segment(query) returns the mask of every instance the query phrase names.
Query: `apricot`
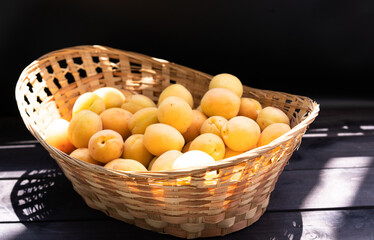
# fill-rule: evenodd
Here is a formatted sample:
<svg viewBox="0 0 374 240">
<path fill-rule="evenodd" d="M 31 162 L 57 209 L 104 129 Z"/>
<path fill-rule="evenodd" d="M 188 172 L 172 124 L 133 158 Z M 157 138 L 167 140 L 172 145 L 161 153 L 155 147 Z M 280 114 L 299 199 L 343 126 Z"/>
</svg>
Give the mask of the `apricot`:
<svg viewBox="0 0 374 240">
<path fill-rule="evenodd" d="M 132 134 L 144 134 L 146 128 L 150 125 L 156 123 L 158 123 L 157 112 L 157 108 L 155 107 L 148 107 L 141 109 L 133 114 L 128 123 L 128 127 Z"/>
<path fill-rule="evenodd" d="M 258 147 L 263 146 L 268 144 L 274 140 L 281 136 L 287 132 L 291 129 L 289 125 L 284 123 L 273 123 L 268 126 L 261 132 L 257 145 Z"/>
<path fill-rule="evenodd" d="M 69 123 L 67 120 L 63 119 L 56 119 L 49 124 L 45 131 L 45 141 L 50 145 L 60 150 L 65 153 L 69 154 L 71 152 L 75 149 L 75 147 L 71 142 L 69 139 L 68 134 Z"/>
<path fill-rule="evenodd" d="M 190 141 L 186 143 L 182 149 L 182 153 L 184 153 L 190 150 L 189 149 L 189 148 L 192 142 L 193 141 Z"/>
<path fill-rule="evenodd" d="M 102 163 L 93 159 L 90 155 L 89 150 L 88 148 L 77 148 L 79 149 L 75 149 L 72 153 L 71 151 L 70 156 L 85 162 L 97 165 L 102 165 Z"/>
<path fill-rule="evenodd" d="M 256 100 L 252 98 L 243 97 L 241 100 L 240 108 L 238 114 L 240 116 L 244 116 L 252 119 L 256 121 L 258 114 L 262 109 L 262 107 L 260 103 Z"/>
<path fill-rule="evenodd" d="M 122 137 L 119 133 L 109 129 L 105 129 L 107 130 L 102 130 L 96 133 L 90 138 L 88 146 L 89 151 L 92 158 L 98 161 L 103 163 L 107 163 L 110 161 L 121 157 L 123 152 L 124 144 Z"/>
<path fill-rule="evenodd" d="M 158 105 L 159 105 L 168 97 L 173 96 L 178 97 L 183 99 L 189 104 L 192 109 L 194 105 L 194 103 L 192 95 L 189 90 L 182 85 L 180 84 L 172 84 L 165 88 L 161 93 L 158 100 Z"/>
<path fill-rule="evenodd" d="M 107 109 L 115 107 L 121 107 L 125 100 L 125 97 L 121 91 L 113 87 L 103 87 L 94 91 L 93 93 L 97 94 L 103 100 L 105 104 L 105 108 Z"/>
<path fill-rule="evenodd" d="M 172 169 L 183 169 L 200 166 L 204 164 L 208 164 L 213 163 L 215 162 L 214 158 L 205 152 L 198 150 L 193 150 L 187 152 L 176 158 L 172 166 Z"/>
<path fill-rule="evenodd" d="M 102 121 L 103 125 L 103 129 L 109 129 L 113 130 L 117 132 L 121 135 L 123 139 L 127 139 L 131 134 L 128 124 L 131 118 L 132 118 L 132 114 L 129 112 L 121 108 L 109 108 L 100 114 L 100 117 Z"/>
<path fill-rule="evenodd" d="M 127 138 L 125 142 L 124 143 L 124 148 L 122 157 L 126 159 L 133 159 L 141 163 L 146 167 L 147 167 L 149 163 L 152 159 L 154 157 L 145 147 L 143 143 L 144 138 L 144 134 L 134 134 Z"/>
<path fill-rule="evenodd" d="M 262 130 L 263 130 L 268 126 L 271 124 L 276 123 L 284 123 L 290 125 L 290 121 L 288 117 L 283 111 L 278 108 L 272 106 L 268 106 L 268 107 L 263 108 L 259 113 L 256 121 Z"/>
<path fill-rule="evenodd" d="M 86 92 L 78 97 L 73 106 L 72 112 L 72 116 L 74 116 L 80 111 L 84 109 L 90 110 L 98 114 L 102 113 L 105 109 L 105 104 L 103 100 L 96 94 L 92 92 Z"/>
<path fill-rule="evenodd" d="M 218 136 L 212 133 L 205 133 L 200 135 L 191 142 L 189 149 L 189 151 L 195 150 L 199 150 L 204 152 L 210 155 L 216 161 L 223 159 L 223 158 L 225 154 L 225 145 L 222 139 Z"/>
<path fill-rule="evenodd" d="M 74 146 L 78 148 L 88 147 L 88 143 L 90 139 L 94 134 L 102 129 L 102 123 L 101 119 L 99 115 L 89 110 L 82 110 L 75 115 L 71 120 L 69 124 L 68 131 L 68 135 L 69 139 Z"/>
<path fill-rule="evenodd" d="M 151 167 L 150 170 L 153 171 L 171 170 L 175 160 L 180 156 L 182 155 L 182 152 L 181 152 L 177 150 L 169 150 L 162 154 L 158 157 L 156 158 Z"/>
<path fill-rule="evenodd" d="M 181 133 L 185 133 L 193 121 L 193 112 L 189 104 L 184 100 L 178 97 L 171 96 L 164 99 L 158 107 L 157 116 L 160 123 L 168 124 L 176 129 Z"/>
<path fill-rule="evenodd" d="M 253 120 L 247 117 L 242 116 L 238 116 L 231 119 L 225 124 L 221 130 L 223 140 L 227 147 L 235 151 L 246 151 L 251 149 L 255 147 L 259 138 L 260 134 L 260 128 L 257 123 Z"/>
<path fill-rule="evenodd" d="M 201 127 L 200 132 L 201 134 L 206 133 L 211 133 L 215 134 L 220 137 L 222 137 L 221 132 L 222 126 L 226 124 L 228 120 L 226 118 L 219 116 L 212 116 L 205 120 Z"/>
<path fill-rule="evenodd" d="M 215 75 L 211 80 L 209 85 L 209 89 L 216 88 L 225 88 L 229 89 L 235 93 L 238 97 L 241 97 L 243 93 L 243 86 L 240 80 L 235 76 L 231 74 L 225 73 L 220 73 L 222 74 Z"/>
<path fill-rule="evenodd" d="M 200 130 L 203 123 L 207 118 L 203 113 L 197 110 L 192 110 L 193 115 L 193 119 L 192 122 L 185 132 L 183 133 L 182 134 L 186 142 L 189 142 L 196 138 L 196 137 L 200 135 Z"/>
<path fill-rule="evenodd" d="M 105 165 L 104 167 L 110 169 L 122 171 L 148 171 L 144 166 L 144 165 L 137 161 L 132 159 L 125 159 L 120 158 L 112 160 L 106 164 Z"/>
<path fill-rule="evenodd" d="M 122 108 L 134 114 L 135 113 L 141 109 L 143 108 L 152 107 L 156 107 L 156 104 L 148 97 L 144 95 L 136 94 L 134 95 L 132 95 L 125 100 L 121 107 Z"/>
<path fill-rule="evenodd" d="M 181 151 L 185 143 L 184 139 L 180 132 L 176 129 L 166 124 L 161 123 L 157 123 L 151 125 L 146 128 L 144 135 L 144 145 L 150 153 L 156 156 L 160 156 L 163 153 L 169 150 L 176 150 Z"/>
<path fill-rule="evenodd" d="M 201 100 L 201 107 L 203 111 L 208 117 L 213 116 L 221 116 L 227 119 L 230 119 L 234 117 L 238 114 L 240 106 L 240 101 L 241 103 L 240 97 L 230 90 L 225 88 L 212 88 L 205 93 Z"/>
</svg>

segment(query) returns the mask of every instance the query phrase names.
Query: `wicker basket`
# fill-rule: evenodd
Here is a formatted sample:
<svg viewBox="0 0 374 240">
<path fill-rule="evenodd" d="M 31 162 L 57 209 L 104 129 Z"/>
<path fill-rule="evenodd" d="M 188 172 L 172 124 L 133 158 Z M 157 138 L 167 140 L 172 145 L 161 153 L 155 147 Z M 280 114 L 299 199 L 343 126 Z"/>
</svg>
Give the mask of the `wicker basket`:
<svg viewBox="0 0 374 240">
<path fill-rule="evenodd" d="M 22 73 L 16 87 L 16 98 L 19 110 L 25 124 L 29 130 L 57 162 L 75 189 L 90 207 L 97 209 L 112 217 L 142 228 L 184 238 L 191 238 L 226 235 L 244 228 L 256 222 L 265 211 L 272 191 L 280 174 L 294 151 L 300 146 L 301 139 L 307 128 L 315 119 L 319 111 L 319 105 L 308 98 L 279 92 L 260 90 L 244 86 L 243 96 L 255 98 L 264 106 L 271 105 L 281 108 L 290 117 L 292 130 L 268 145 L 254 149 L 237 156 L 195 169 L 160 172 L 126 172 L 113 171 L 77 160 L 47 144 L 44 140 L 45 129 L 51 121 L 60 117 L 70 120 L 72 107 L 77 97 L 84 93 L 101 87 L 108 86 L 125 89 L 146 95 L 155 101 L 163 89 L 172 83 L 179 83 L 187 87 L 193 95 L 195 103 L 199 104 L 212 76 L 174 63 L 136 53 L 119 50 L 101 46 L 79 46 L 52 52 L 43 56 L 29 65 Z M 206 173 L 217 170 L 217 178 L 207 181 L 205 177 Z"/>
</svg>

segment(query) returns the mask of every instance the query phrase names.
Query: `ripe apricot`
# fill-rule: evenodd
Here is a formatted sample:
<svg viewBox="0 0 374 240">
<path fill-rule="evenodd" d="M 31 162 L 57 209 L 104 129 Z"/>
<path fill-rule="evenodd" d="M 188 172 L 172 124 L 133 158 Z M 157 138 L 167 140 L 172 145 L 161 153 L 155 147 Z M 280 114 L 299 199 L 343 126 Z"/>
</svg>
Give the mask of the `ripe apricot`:
<svg viewBox="0 0 374 240">
<path fill-rule="evenodd" d="M 92 135 L 101 130 L 102 130 L 102 123 L 101 119 L 99 115 L 89 110 L 82 110 L 75 115 L 71 120 L 69 124 L 68 131 L 68 135 L 69 139 L 74 146 L 78 148 L 88 147 L 88 143 Z"/>
<path fill-rule="evenodd" d="M 241 97 L 241 102 L 239 111 L 238 115 L 241 116 L 245 116 L 252 119 L 256 121 L 258 114 L 262 109 L 262 107 L 260 103 L 256 100 L 252 98 L 243 97 L 242 99 Z"/>
<path fill-rule="evenodd" d="M 281 136 L 290 130 L 290 126 L 288 124 L 282 123 L 273 123 L 268 126 L 261 132 L 260 137 L 257 144 L 258 147 L 263 146 L 268 144 L 274 140 Z"/>
<path fill-rule="evenodd" d="M 69 139 L 68 134 L 69 123 L 67 120 L 63 119 L 56 119 L 50 123 L 46 129 L 45 134 L 45 141 L 52 146 L 68 154 L 73 151 L 75 147 L 71 142 Z"/>
<path fill-rule="evenodd" d="M 215 162 L 214 158 L 205 152 L 204 151 L 196 150 L 192 150 L 194 151 L 189 151 L 177 157 L 173 164 L 172 169 L 184 169 L 199 166 L 203 164 L 207 164 Z"/>
<path fill-rule="evenodd" d="M 225 145 L 222 139 L 218 136 L 212 133 L 204 133 L 195 138 L 191 143 L 189 149 L 189 151 L 194 150 L 199 150 L 204 152 L 208 154 L 213 157 L 215 161 L 222 160 L 225 154 Z"/>
<path fill-rule="evenodd" d="M 268 107 L 263 108 L 259 113 L 256 121 L 262 130 L 263 130 L 268 126 L 273 123 L 284 123 L 290 125 L 290 121 L 288 117 L 283 111 L 278 108 L 272 106 L 268 106 Z"/>
<path fill-rule="evenodd" d="M 112 160 L 106 164 L 105 165 L 104 167 L 110 169 L 122 171 L 148 171 L 144 166 L 144 165 L 137 161 L 132 159 L 125 159 L 120 158 Z"/>
<path fill-rule="evenodd" d="M 161 123 L 157 123 L 151 125 L 146 128 L 144 135 L 144 145 L 150 153 L 156 156 L 160 156 L 163 153 L 169 150 L 176 150 L 181 151 L 185 143 L 184 139 L 180 132 L 176 129 L 169 125 Z"/>
<path fill-rule="evenodd" d="M 135 113 L 141 109 L 149 107 L 156 107 L 156 104 L 148 97 L 144 95 L 138 94 L 134 94 L 136 95 L 132 95 L 125 100 L 121 107 L 122 108 L 134 114 Z"/>
<path fill-rule="evenodd" d="M 228 120 L 226 118 L 219 116 L 212 116 L 203 122 L 200 131 L 201 134 L 206 133 L 211 133 L 215 134 L 220 137 L 222 137 L 221 130 L 223 126 L 224 125 L 226 124 Z"/>
<path fill-rule="evenodd" d="M 143 143 L 144 138 L 144 134 L 134 134 L 129 137 L 128 137 L 124 143 L 124 148 L 122 157 L 126 159 L 133 159 L 142 163 L 146 168 L 152 159 L 154 157 L 145 147 Z"/>
<path fill-rule="evenodd" d="M 183 99 L 189 104 L 192 109 L 194 105 L 194 103 L 192 95 L 189 90 L 182 85 L 180 84 L 172 84 L 165 88 L 161 93 L 158 100 L 158 105 L 160 105 L 162 101 L 164 101 L 167 97 L 174 96 L 179 97 Z"/>
<path fill-rule="evenodd" d="M 129 112 L 121 108 L 109 108 L 100 114 L 100 118 L 101 118 L 103 125 L 103 129 L 109 129 L 113 130 L 117 132 L 121 135 L 124 140 L 128 138 L 131 134 L 130 130 L 129 129 L 128 124 L 132 116 L 133 115 Z"/>
<path fill-rule="evenodd" d="M 80 111 L 84 109 L 90 110 L 98 114 L 101 114 L 105 109 L 105 104 L 103 100 L 96 94 L 92 92 L 86 92 L 78 97 L 73 106 L 72 112 L 72 116 L 74 116 Z"/>
<path fill-rule="evenodd" d="M 238 114 L 240 106 L 240 97 L 230 90 L 225 88 L 212 88 L 206 92 L 201 100 L 201 107 L 203 111 L 208 117 L 213 116 L 221 116 L 227 119 L 230 119 L 234 117 Z"/>
<path fill-rule="evenodd" d="M 259 138 L 260 134 L 260 128 L 257 123 L 253 120 L 247 117 L 242 116 L 238 116 L 229 120 L 223 127 L 221 131 L 224 142 L 226 146 L 235 151 L 246 151 L 251 149 L 255 147 Z"/>
<path fill-rule="evenodd" d="M 184 100 L 178 97 L 171 96 L 164 99 L 158 107 L 157 116 L 160 123 L 168 124 L 176 129 L 181 133 L 184 133 L 191 124 L 193 120 L 193 113 L 191 108 L 188 103 Z"/>
<path fill-rule="evenodd" d="M 77 148 L 79 149 L 75 149 L 72 153 L 71 151 L 70 156 L 78 159 L 85 162 L 90 163 L 97 165 L 102 165 L 102 163 L 93 159 L 90 155 L 89 150 L 88 148 Z"/>
<path fill-rule="evenodd" d="M 144 134 L 146 128 L 150 125 L 156 123 L 158 123 L 157 112 L 157 108 L 155 107 L 147 107 L 142 109 L 141 109 L 133 114 L 128 123 L 129 130 L 130 130 L 132 134 Z"/>
<path fill-rule="evenodd" d="M 182 152 L 181 152 L 177 150 L 169 150 L 157 157 L 153 163 L 150 170 L 153 171 L 171 170 L 175 160 L 180 156 L 182 155 Z"/>
<path fill-rule="evenodd" d="M 207 118 L 203 113 L 197 110 L 192 110 L 193 116 L 193 120 L 192 122 L 185 132 L 183 133 L 182 134 L 185 140 L 185 142 L 189 142 L 196 138 L 199 134 L 200 136 L 200 130 L 203 123 Z"/>
<path fill-rule="evenodd" d="M 105 108 L 107 109 L 115 107 L 121 107 L 125 100 L 125 97 L 121 91 L 113 87 L 103 87 L 94 91 L 93 93 L 97 94 L 103 100 L 105 104 Z"/>
<path fill-rule="evenodd" d="M 227 158 L 239 155 L 245 152 L 246 151 L 235 151 L 231 149 L 228 147 L 226 147 L 225 152 L 224 159 Z"/>
<path fill-rule="evenodd" d="M 88 146 L 89 151 L 92 158 L 100 162 L 105 163 L 122 156 L 124 143 L 121 135 L 113 130 L 105 129 L 107 130 L 102 130 L 96 133 L 90 138 Z"/>
<path fill-rule="evenodd" d="M 241 97 L 243 93 L 243 86 L 240 80 L 235 76 L 231 74 L 225 73 L 220 73 L 222 74 L 215 75 L 211 80 L 209 85 L 209 89 L 216 88 L 226 88 L 232 91 L 239 97 Z"/>
</svg>

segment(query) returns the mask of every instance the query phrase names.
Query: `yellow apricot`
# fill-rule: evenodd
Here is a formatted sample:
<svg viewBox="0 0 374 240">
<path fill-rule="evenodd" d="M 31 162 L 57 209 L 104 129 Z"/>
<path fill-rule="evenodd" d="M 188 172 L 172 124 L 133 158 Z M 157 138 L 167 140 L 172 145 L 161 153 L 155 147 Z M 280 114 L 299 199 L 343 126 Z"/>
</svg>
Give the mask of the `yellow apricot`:
<svg viewBox="0 0 374 240">
<path fill-rule="evenodd" d="M 134 114 L 135 113 L 141 109 L 149 107 L 156 107 L 156 104 L 148 97 L 144 95 L 138 94 L 134 94 L 136 95 L 132 95 L 125 100 L 121 107 L 122 108 Z"/>
<path fill-rule="evenodd" d="M 205 120 L 201 127 L 200 132 L 201 134 L 206 133 L 211 133 L 215 134 L 220 137 L 222 137 L 221 132 L 222 126 L 226 124 L 228 120 L 226 118 L 219 116 L 212 116 Z"/>
<path fill-rule="evenodd" d="M 191 143 L 189 149 L 189 151 L 194 150 L 199 150 L 204 152 L 208 154 L 213 157 L 215 161 L 222 160 L 225 154 L 225 145 L 222 139 L 218 136 L 212 133 L 204 133 L 195 138 Z"/>
<path fill-rule="evenodd" d="M 235 93 L 238 97 L 241 97 L 243 93 L 243 86 L 240 80 L 235 76 L 231 74 L 226 73 L 222 73 L 217 75 L 212 78 L 209 85 L 209 89 L 216 88 L 225 88 L 229 89 Z"/>
<path fill-rule="evenodd" d="M 192 110 L 193 116 L 193 120 L 192 122 L 185 132 L 183 133 L 182 134 L 185 140 L 185 142 L 189 142 L 196 138 L 196 137 L 200 135 L 200 129 L 203 123 L 207 118 L 203 113 L 197 110 Z"/>
<path fill-rule="evenodd" d="M 180 151 L 176 150 L 169 150 L 162 154 L 158 157 L 154 161 L 150 170 L 153 171 L 171 170 L 175 160 L 180 156 L 183 154 Z"/>
<path fill-rule="evenodd" d="M 215 162 L 214 158 L 205 152 L 203 151 L 197 150 L 193 150 L 185 153 L 176 158 L 172 166 L 172 169 L 184 169 L 203 165 L 204 164 L 214 163 Z"/>
<path fill-rule="evenodd" d="M 70 156 L 85 162 L 90 163 L 97 165 L 102 165 L 102 163 L 93 159 L 90 155 L 89 150 L 88 148 L 77 148 L 79 149 L 75 149 L 72 153 L 71 151 Z"/>
<path fill-rule="evenodd" d="M 192 142 L 193 141 L 190 141 L 186 143 L 182 149 L 182 153 L 184 153 L 190 150 L 189 149 L 189 148 Z"/>
<path fill-rule="evenodd" d="M 273 123 L 268 126 L 261 132 L 260 137 L 257 144 L 258 147 L 263 146 L 268 144 L 274 140 L 281 136 L 290 130 L 290 126 L 288 124 L 282 123 Z"/>
<path fill-rule="evenodd" d="M 104 167 L 110 169 L 122 171 L 148 171 L 144 166 L 144 165 L 137 161 L 132 159 L 125 159 L 120 158 L 112 160 L 106 164 L 105 165 Z"/>
<path fill-rule="evenodd" d="M 278 108 L 270 106 L 263 108 L 259 113 L 256 121 L 262 130 L 263 130 L 268 126 L 273 123 L 284 123 L 290 125 L 290 121 L 288 117 L 283 111 Z"/>
<path fill-rule="evenodd" d="M 191 108 L 186 101 L 178 97 L 171 96 L 164 99 L 158 107 L 157 116 L 160 123 L 168 124 L 176 129 L 181 133 L 186 132 L 188 127 L 190 126 L 193 120 L 193 113 Z"/>
<path fill-rule="evenodd" d="M 105 163 L 122 156 L 124 143 L 121 135 L 115 131 L 107 129 L 108 130 L 102 130 L 96 133 L 90 138 L 88 146 L 89 151 L 92 158 L 100 162 Z"/>
<path fill-rule="evenodd" d="M 241 97 L 241 102 L 239 111 L 238 115 L 241 116 L 245 116 L 252 119 L 256 121 L 258 114 L 262 109 L 262 107 L 260 103 L 256 100 L 252 98 L 243 97 L 242 99 Z"/>
<path fill-rule="evenodd" d="M 146 168 L 152 159 L 154 157 L 145 147 L 143 143 L 144 138 L 143 134 L 134 134 L 127 138 L 125 142 L 124 143 L 124 148 L 122 157 L 126 159 L 133 159 L 142 163 Z"/>
<path fill-rule="evenodd" d="M 242 116 L 238 116 L 229 120 L 223 127 L 221 131 L 223 140 L 227 147 L 235 151 L 246 151 L 251 149 L 255 147 L 259 138 L 260 134 L 260 128 L 257 123 L 253 120 L 247 117 Z"/>
<path fill-rule="evenodd" d="M 147 107 L 142 109 L 141 109 L 133 114 L 128 123 L 129 130 L 130 130 L 132 134 L 144 134 L 146 128 L 150 125 L 156 123 L 158 123 L 157 112 L 157 108 L 155 107 Z"/>
<path fill-rule="evenodd" d="M 109 108 L 100 114 L 100 117 L 102 121 L 103 125 L 103 129 L 109 129 L 113 130 L 117 132 L 121 135 L 124 140 L 128 138 L 131 134 L 131 133 L 128 126 L 129 120 L 131 119 L 132 115 L 131 113 L 121 108 Z"/>
<path fill-rule="evenodd" d="M 52 146 L 60 150 L 65 153 L 69 154 L 71 152 L 75 149 L 75 147 L 71 142 L 69 139 L 68 134 L 69 123 L 67 120 L 63 119 L 56 119 L 49 124 L 45 131 L 45 141 Z"/>
<path fill-rule="evenodd" d="M 212 88 L 205 93 L 201 100 L 201 107 L 203 111 L 208 117 L 213 116 L 221 116 L 227 119 L 230 119 L 234 117 L 238 114 L 240 106 L 240 98 L 232 91 L 228 89 L 224 88 Z"/>
<path fill-rule="evenodd" d="M 105 108 L 107 109 L 115 107 L 121 107 L 125 100 L 125 97 L 121 91 L 113 87 L 103 87 L 94 91 L 93 93 L 97 94 L 103 100 L 105 104 Z"/>
<path fill-rule="evenodd" d="M 84 109 L 90 110 L 98 114 L 102 113 L 105 109 L 105 104 L 103 100 L 96 94 L 92 92 L 86 92 L 78 97 L 73 106 L 72 112 L 72 116 L 74 116 L 80 111 Z"/>
<path fill-rule="evenodd" d="M 192 95 L 189 90 L 182 85 L 180 84 L 172 84 L 165 88 L 161 93 L 158 100 L 158 105 L 160 105 L 162 101 L 164 101 L 167 97 L 174 96 L 179 97 L 183 99 L 189 104 L 192 109 L 194 105 L 194 103 Z"/>
<path fill-rule="evenodd" d="M 160 156 L 163 153 L 169 150 L 176 150 L 181 151 L 185 143 L 184 139 L 180 132 L 176 129 L 166 124 L 161 123 L 157 123 L 151 125 L 146 128 L 144 135 L 144 145 L 150 153 L 156 156 Z"/>
<path fill-rule="evenodd" d="M 89 110 L 82 110 L 75 115 L 71 120 L 69 124 L 68 131 L 68 135 L 69 139 L 74 146 L 78 148 L 88 147 L 88 143 L 92 135 L 101 130 L 102 130 L 102 123 L 101 119 L 99 115 Z"/>
</svg>

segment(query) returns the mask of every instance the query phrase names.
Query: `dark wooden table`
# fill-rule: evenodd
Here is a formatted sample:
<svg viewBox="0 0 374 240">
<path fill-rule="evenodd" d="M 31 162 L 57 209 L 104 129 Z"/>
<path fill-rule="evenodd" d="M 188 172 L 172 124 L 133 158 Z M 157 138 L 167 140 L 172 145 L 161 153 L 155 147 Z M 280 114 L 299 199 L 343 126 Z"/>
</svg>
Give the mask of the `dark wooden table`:
<svg viewBox="0 0 374 240">
<path fill-rule="evenodd" d="M 306 134 L 299 150 L 294 153 L 289 163 L 281 175 L 271 196 L 270 204 L 265 214 L 254 224 L 242 230 L 223 237 L 211 238 L 218 239 L 374 239 L 374 105 L 355 105 L 349 107 L 343 104 L 331 104 L 326 107 L 321 103 L 321 112 Z M 81 198 L 74 190 L 55 162 L 42 147 L 27 131 L 19 117 L 1 118 L 0 125 L 1 134 L 0 141 L 0 239 L 70 239 L 130 239 L 134 238 L 155 239 L 178 239 L 173 237 L 144 230 L 108 217 L 102 213 L 87 207 Z"/>
</svg>

